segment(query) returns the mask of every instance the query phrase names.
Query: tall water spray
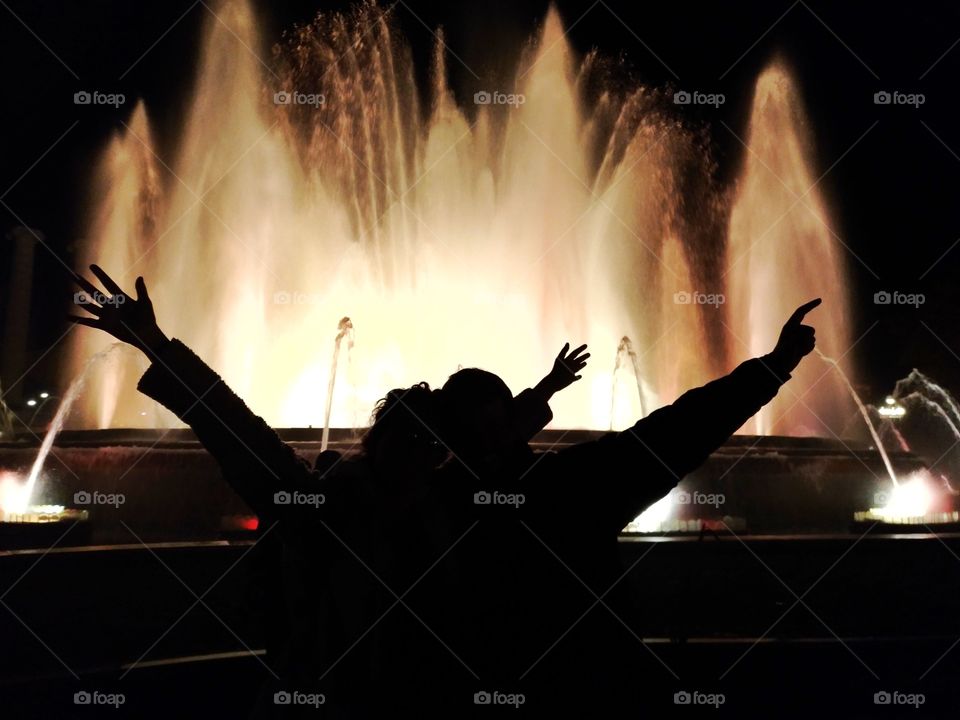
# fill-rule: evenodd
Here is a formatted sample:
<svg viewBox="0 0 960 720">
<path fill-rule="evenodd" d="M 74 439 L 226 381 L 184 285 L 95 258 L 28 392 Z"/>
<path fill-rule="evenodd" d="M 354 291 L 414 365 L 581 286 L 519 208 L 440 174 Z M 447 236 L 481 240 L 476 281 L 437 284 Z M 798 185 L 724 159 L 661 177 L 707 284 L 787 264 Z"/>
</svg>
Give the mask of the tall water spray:
<svg viewBox="0 0 960 720">
<path fill-rule="evenodd" d="M 88 358 L 82 371 L 74 378 L 61 398 L 59 406 L 43 439 L 39 450 L 25 481 L 13 498 L 7 498 L 0 510 L 7 513 L 24 513 L 33 502 L 36 487 L 46 459 L 52 450 L 54 441 L 64 425 L 66 419 L 70 414 L 76 401 L 80 397 L 93 370 L 101 365 L 109 356 L 116 356 L 126 348 L 123 344 L 115 342 L 93 356 Z"/>
<path fill-rule="evenodd" d="M 628 335 L 637 349 L 640 396 L 629 398 L 632 419 L 731 368 L 737 360 L 769 350 L 790 309 L 813 296 L 825 297 L 817 332 L 834 356 L 847 350 L 842 264 L 821 198 L 806 187 L 814 175 L 795 115 L 800 98 L 779 65 L 764 74 L 759 83 L 747 143 L 807 200 L 764 236 L 764 224 L 793 200 L 747 158 L 731 213 L 702 136 L 681 123 L 667 93 L 640 86 L 625 91 L 607 80 L 607 64 L 594 54 L 577 58 L 553 7 L 520 59 L 512 87 L 487 88 L 516 97 L 514 104 L 458 104 L 447 82 L 444 45 L 438 41 L 427 103 L 420 103 L 409 49 L 385 11 L 367 4 L 346 14 L 328 14 L 292 31 L 270 58 L 245 0 L 224 0 L 208 23 L 192 98 L 173 158 L 159 156 L 142 103 L 104 153 L 83 261 L 95 261 L 129 285 L 138 274 L 147 278 L 161 324 L 197 350 L 271 424 L 315 427 L 324 421 L 323 392 L 333 377 L 323 329 L 347 315 L 365 331 L 351 374 L 359 381 L 339 389 L 330 422 L 340 427 L 352 425 L 354 407 L 371 407 L 386 389 L 425 380 L 439 385 L 460 364 L 498 371 L 515 391 L 534 383 L 564 341 L 605 349 L 585 380 L 554 398 L 555 426 L 607 428 L 610 418 L 614 347 Z M 171 414 L 143 418 L 132 367 L 93 378 L 78 421 L 88 427 L 175 424 Z M 822 418 L 843 414 L 850 403 L 826 379 L 806 401 Z M 758 425 L 761 431 L 816 432 L 805 408 L 785 403 L 783 419 Z M 81 328 L 72 347 L 72 374 L 107 341 Z M 677 303 L 677 296 L 699 290 L 730 294 L 727 307 Z M 801 370 L 794 385 L 801 392 L 813 381 Z"/>
<path fill-rule="evenodd" d="M 727 343 L 734 357 L 755 356 L 769 352 L 776 342 L 783 320 L 801 303 L 818 296 L 824 304 L 807 319 L 816 328 L 817 346 L 843 370 L 838 374 L 818 363 L 805 361 L 793 372 L 791 382 L 745 426 L 754 434 L 795 434 L 837 437 L 854 411 L 842 377 L 855 376 L 849 357 L 854 344 L 850 336 L 843 241 L 831 221 L 818 177 L 808 159 L 813 157 L 811 133 L 799 90 L 784 64 L 775 61 L 757 80 L 744 151 L 743 172 L 737 183 L 730 219 L 725 277 L 729 290 Z"/>
<path fill-rule="evenodd" d="M 321 448 L 321 452 L 326 450 L 329 442 L 330 423 L 336 379 L 337 368 L 343 339 L 347 337 L 347 346 L 348 358 L 353 346 L 353 326 L 351 320 L 347 317 L 343 317 L 338 325 L 338 331 L 334 341 L 334 348 L 331 363 L 330 377 L 327 390 Z"/>
</svg>

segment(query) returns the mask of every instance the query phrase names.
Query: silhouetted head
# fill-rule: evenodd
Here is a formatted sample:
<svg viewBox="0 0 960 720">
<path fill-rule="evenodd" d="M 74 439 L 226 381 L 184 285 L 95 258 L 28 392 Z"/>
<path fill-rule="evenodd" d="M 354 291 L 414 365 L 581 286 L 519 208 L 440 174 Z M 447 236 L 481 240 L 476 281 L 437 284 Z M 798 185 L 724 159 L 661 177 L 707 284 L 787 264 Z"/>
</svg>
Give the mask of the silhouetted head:
<svg viewBox="0 0 960 720">
<path fill-rule="evenodd" d="M 490 372 L 475 368 L 461 369 L 453 374 L 443 386 L 446 427 L 445 439 L 453 453 L 469 466 L 477 462 L 486 467 L 493 465 L 518 443 L 515 428 L 514 400 L 511 391 L 500 377 Z"/>
<path fill-rule="evenodd" d="M 408 388 L 395 388 L 377 403 L 372 414 L 372 424 L 361 440 L 363 454 L 371 461 L 379 473 L 390 475 L 424 475 L 446 460 L 447 451 L 437 437 L 443 410 L 439 390 L 432 390 L 425 381 Z"/>
</svg>

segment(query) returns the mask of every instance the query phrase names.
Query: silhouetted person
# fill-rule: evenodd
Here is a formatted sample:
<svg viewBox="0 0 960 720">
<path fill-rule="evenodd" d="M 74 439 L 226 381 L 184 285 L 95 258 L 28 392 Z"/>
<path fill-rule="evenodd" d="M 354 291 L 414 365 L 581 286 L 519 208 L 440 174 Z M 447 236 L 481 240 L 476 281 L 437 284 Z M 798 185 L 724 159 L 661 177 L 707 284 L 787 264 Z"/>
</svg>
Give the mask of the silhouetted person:
<svg viewBox="0 0 960 720">
<path fill-rule="evenodd" d="M 152 363 L 137 388 L 162 403 L 193 428 L 199 441 L 216 457 L 224 477 L 272 531 L 281 535 L 289 552 L 286 562 L 310 579 L 288 590 L 294 606 L 294 631 L 309 638 L 286 646 L 277 688 L 288 678 L 294 685 L 314 679 L 319 668 L 335 691 L 326 709 L 423 708 L 424 696 L 431 695 L 441 707 L 450 687 L 442 681 L 452 670 L 447 647 L 433 626 L 448 634 L 458 625 L 460 609 L 448 602 L 457 569 L 448 562 L 437 568 L 454 538 L 449 534 L 448 510 L 422 479 L 446 455 L 436 439 L 435 397 L 426 386 L 392 392 L 384 399 L 360 457 L 351 462 L 326 453 L 319 459 L 320 472 L 313 471 L 188 348 L 159 330 L 143 279 L 136 279 L 137 299 L 131 298 L 98 266 L 90 266 L 110 295 L 125 295 L 127 302 L 85 306 L 96 318 L 73 318 L 76 322 L 103 330 L 143 350 Z M 563 348 L 551 373 L 535 388 L 519 395 L 509 419 L 512 436 L 528 439 L 550 419 L 548 401 L 552 393 L 570 383 L 587 358 L 581 347 L 568 356 Z M 316 621 L 298 611 L 316 599 L 318 607 Z M 92 295 L 99 290 L 79 276 L 76 281 Z M 429 645 L 431 633 L 438 643 Z"/>
<path fill-rule="evenodd" d="M 654 666 L 629 627 L 634 606 L 625 591 L 616 543 L 619 531 L 646 507 L 663 496 L 769 400 L 815 343 L 813 328 L 802 324 L 803 316 L 821 302 L 817 299 L 799 308 L 787 322 L 772 353 L 740 364 L 730 375 L 688 392 L 625 431 L 538 456 L 526 444 L 528 429 L 508 388 L 496 375 L 473 369 L 455 373 L 443 388 L 445 411 L 439 429 L 454 458 L 433 475 L 417 532 L 397 529 L 404 542 L 401 581 L 422 555 L 433 556 L 438 539 L 445 549 L 408 589 L 392 588 L 359 554 L 376 551 L 366 519 L 370 508 L 353 497 L 365 484 L 347 481 L 345 473 L 316 474 L 184 344 L 167 338 L 159 328 L 142 278 L 137 278 L 137 300 L 85 306 L 95 317 L 74 319 L 141 348 L 153 362 L 137 387 L 167 406 L 189 425 L 220 465 L 224 476 L 258 514 L 276 519 L 277 530 L 295 546 L 307 547 L 302 537 L 315 538 L 317 522 L 329 529 L 333 540 L 321 540 L 323 564 L 331 579 L 331 602 L 344 629 L 364 626 L 385 601 L 403 606 L 379 615 L 399 624 L 385 633 L 392 673 L 378 674 L 354 666 L 341 686 L 346 704 L 370 708 L 456 708 L 459 716 L 488 710 L 473 703 L 475 692 L 524 692 L 526 708 L 538 714 L 546 709 L 606 712 L 640 702 L 646 676 L 640 671 Z M 275 493 L 310 495 L 321 492 L 326 500 L 306 515 L 296 503 L 275 503 Z M 409 633 L 414 623 L 395 614 L 403 608 L 438 642 L 434 645 Z M 109 294 L 124 294 L 106 272 L 91 266 Z M 364 661 L 349 648 L 333 668 Z M 94 297 L 100 291 L 80 277 L 77 282 Z"/>
<path fill-rule="evenodd" d="M 515 431 L 511 393 L 499 376 L 477 369 L 459 370 L 442 387 L 449 408 L 444 438 L 454 457 L 441 471 L 448 479 L 440 484 L 455 532 L 467 533 L 451 554 L 451 561 L 474 570 L 451 599 L 461 610 L 460 634 L 450 644 L 459 650 L 460 660 L 483 680 L 475 684 L 490 692 L 523 692 L 528 710 L 589 713 L 643 707 L 648 676 L 671 681 L 669 673 L 649 653 L 630 624 L 636 620 L 637 602 L 630 595 L 618 553 L 617 536 L 627 523 L 668 492 L 776 394 L 801 359 L 815 347 L 814 328 L 802 324 L 803 316 L 821 302 L 817 299 L 802 306 L 788 319 L 771 354 L 743 362 L 731 374 L 688 392 L 624 430 L 554 452 L 535 454 Z"/>
<path fill-rule="evenodd" d="M 325 679 L 324 688 L 335 688 L 334 694 L 360 694 L 368 687 L 384 685 L 383 675 L 390 676 L 391 657 L 384 655 L 394 645 L 394 638 L 387 636 L 388 625 L 381 624 L 355 648 L 350 645 L 366 633 L 376 617 L 366 618 L 376 606 L 371 583 L 375 575 L 336 577 L 330 557 L 341 553 L 333 532 L 352 548 L 390 587 L 406 588 L 405 567 L 422 554 L 403 549 L 405 544 L 433 526 L 418 514 L 423 504 L 423 489 L 430 474 L 446 459 L 447 452 L 428 428 L 439 424 L 440 394 L 423 381 L 411 387 L 393 389 L 375 405 L 371 425 L 360 440 L 360 452 L 350 457 L 331 449 L 318 454 L 314 466 L 317 485 L 337 493 L 339 509 L 330 525 L 324 527 L 309 507 L 293 541 L 268 532 L 251 552 L 264 570 L 257 579 L 263 590 L 275 597 L 273 613 L 263 620 L 268 629 L 267 660 L 281 678 L 266 685 L 258 703 L 257 717 L 274 715 L 273 693 L 280 690 L 316 688 L 317 681 L 331 665 L 339 665 Z M 269 525 L 271 517 L 261 517 L 262 526 Z M 351 657 L 337 662 L 349 648 Z"/>
</svg>

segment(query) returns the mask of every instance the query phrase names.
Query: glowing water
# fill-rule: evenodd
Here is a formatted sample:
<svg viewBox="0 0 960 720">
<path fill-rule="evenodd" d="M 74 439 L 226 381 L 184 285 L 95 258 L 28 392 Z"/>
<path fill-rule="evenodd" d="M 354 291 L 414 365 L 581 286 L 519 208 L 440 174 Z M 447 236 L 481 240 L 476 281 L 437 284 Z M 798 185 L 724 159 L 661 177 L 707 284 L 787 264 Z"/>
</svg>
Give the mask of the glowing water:
<svg viewBox="0 0 960 720">
<path fill-rule="evenodd" d="M 57 435 L 63 427 L 65 422 L 94 368 L 110 355 L 127 348 L 121 343 L 114 343 L 107 348 L 88 359 L 83 369 L 71 383 L 63 395 L 55 415 L 45 435 L 33 464 L 25 482 L 17 488 L 11 477 L 5 479 L 12 484 L 3 492 L 3 501 L 0 505 L 0 510 L 6 514 L 20 514 L 25 512 L 32 503 L 37 482 L 45 461 L 51 450 Z"/>
<path fill-rule="evenodd" d="M 851 397 L 854 401 L 865 423 L 892 482 L 895 488 L 899 483 L 888 455 L 884 446 L 866 407 L 835 359 L 826 356 L 819 348 L 815 348 L 816 354 L 829 365 L 836 370 Z"/>
<path fill-rule="evenodd" d="M 641 417 L 646 415 L 643 401 L 644 393 L 642 383 L 642 376 L 638 357 L 629 338 L 624 336 L 617 347 L 616 358 L 613 373 L 613 384 L 611 392 L 610 423 L 609 430 L 615 430 L 623 422 L 617 423 L 617 402 L 618 398 L 617 389 L 619 375 L 618 373 L 626 364 L 629 359 L 629 366 L 632 372 L 638 395 Z M 626 421 L 630 423 L 635 422 L 637 417 Z"/>
<path fill-rule="evenodd" d="M 737 188 L 730 221 L 726 276 L 729 287 L 730 350 L 734 357 L 755 356 L 768 352 L 775 345 L 781 324 L 799 304 L 815 297 L 823 297 L 823 305 L 809 316 L 808 323 L 816 327 L 818 347 L 845 367 L 847 376 L 854 375 L 846 358 L 852 344 L 849 327 L 843 247 L 831 223 L 817 179 L 806 159 L 811 155 L 811 140 L 800 93 L 783 65 L 773 64 L 757 80 L 744 158 L 744 171 Z M 804 362 L 794 372 L 791 382 L 743 428 L 756 434 L 802 434 L 838 437 L 852 409 L 840 374 L 826 371 L 816 363 Z"/>
<path fill-rule="evenodd" d="M 338 325 L 338 333 L 335 338 L 331 366 L 330 379 L 328 383 L 321 448 L 321 452 L 327 449 L 329 438 L 331 411 L 332 410 L 337 368 L 342 339 L 347 336 L 348 357 L 353 345 L 353 325 L 349 318 L 343 317 Z"/>
<path fill-rule="evenodd" d="M 886 422 L 902 437 L 912 451 L 924 459 L 928 466 L 947 486 L 949 492 L 957 494 L 956 488 L 960 488 L 960 416 L 960 407 L 954 397 L 944 388 L 931 380 L 915 368 L 907 377 L 897 382 L 892 396 L 897 404 L 905 410 L 903 416 Z"/>
<path fill-rule="evenodd" d="M 893 396 L 903 404 L 907 404 L 915 398 L 933 410 L 937 415 L 941 417 L 956 439 L 960 441 L 960 406 L 948 391 L 933 381 L 918 370 L 914 368 L 907 377 L 897 382 Z"/>
<path fill-rule="evenodd" d="M 439 42 L 427 107 L 418 98 L 410 52 L 381 10 L 366 5 L 346 16 L 330 14 L 294 31 L 269 64 L 247 3 L 226 1 L 208 23 L 193 98 L 172 160 L 154 143 L 143 104 L 105 152 L 83 260 L 98 262 L 129 288 L 138 274 L 146 277 L 162 326 L 195 348 L 270 424 L 315 427 L 324 421 L 323 393 L 333 376 L 322 332 L 348 314 L 365 332 L 354 354 L 354 382 L 338 391 L 330 422 L 347 427 L 355 420 L 349 408 L 370 408 L 386 389 L 425 380 L 437 385 L 461 364 L 498 371 L 515 391 L 537 382 L 564 341 L 611 349 L 627 334 L 639 350 L 640 393 L 624 414 L 634 418 L 731 368 L 750 353 L 769 352 L 781 324 L 799 302 L 823 296 L 817 331 L 831 354 L 847 349 L 841 262 L 816 191 L 753 247 L 772 215 L 792 201 L 748 157 L 731 214 L 700 136 L 676 120 L 677 108 L 664 93 L 641 87 L 624 92 L 606 79 L 604 62 L 593 54 L 577 59 L 553 8 L 520 60 L 514 87 L 488 89 L 523 94 L 522 105 L 457 105 L 449 86 Z M 801 129 L 787 110 L 800 102 L 784 70 L 775 66 L 759 80 L 749 144 L 801 194 L 812 176 Z M 78 423 L 90 427 L 163 425 L 177 422 L 169 413 L 143 417 L 132 367 L 95 377 Z M 554 399 L 555 426 L 605 428 L 610 420 L 613 357 L 596 357 L 592 382 L 578 383 Z M 780 421 L 760 423 L 762 431 L 814 431 L 805 408 L 783 406 Z M 842 414 L 846 401 L 826 380 L 807 401 L 824 418 Z M 81 328 L 72 349 L 72 376 L 107 340 Z M 730 284 L 729 308 L 677 303 L 678 293 L 721 292 Z M 276 104 L 275 92 L 299 93 L 290 104 Z M 801 370 L 794 385 L 800 393 L 810 378 Z"/>
</svg>

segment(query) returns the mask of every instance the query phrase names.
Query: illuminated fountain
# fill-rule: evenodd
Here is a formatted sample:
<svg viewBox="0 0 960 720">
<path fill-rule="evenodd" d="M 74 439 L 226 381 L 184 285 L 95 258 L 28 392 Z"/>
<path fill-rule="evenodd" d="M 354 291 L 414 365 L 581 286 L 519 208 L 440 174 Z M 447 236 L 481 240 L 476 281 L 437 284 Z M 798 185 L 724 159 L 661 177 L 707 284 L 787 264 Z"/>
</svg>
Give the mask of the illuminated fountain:
<svg viewBox="0 0 960 720">
<path fill-rule="evenodd" d="M 902 447 L 910 449 L 926 461 L 927 469 L 910 477 L 886 493 L 880 492 L 881 507 L 873 508 L 857 518 L 863 521 L 879 521 L 890 524 L 939 525 L 959 522 L 960 518 L 951 501 L 958 493 L 952 480 L 960 476 L 960 454 L 956 451 L 960 440 L 960 406 L 948 391 L 914 368 L 907 377 L 897 382 L 893 394 L 887 397 L 882 405 L 873 409 L 883 431 Z"/>
<path fill-rule="evenodd" d="M 89 227 L 79 263 L 97 262 L 128 288 L 138 274 L 146 278 L 163 327 L 193 348 L 272 426 L 323 429 L 322 448 L 335 428 L 354 428 L 387 389 L 426 380 L 437 386 L 460 365 L 496 370 L 515 391 L 535 383 L 564 342 L 588 343 L 595 358 L 589 376 L 554 398 L 554 428 L 619 429 L 748 358 L 771 350 L 784 320 L 803 301 L 822 296 L 825 305 L 812 317 L 820 347 L 834 366 L 807 358 L 778 397 L 740 432 L 793 437 L 785 453 L 813 435 L 838 441 L 857 411 L 843 378 L 853 374 L 843 244 L 818 185 L 813 142 L 798 89 L 785 63 L 774 61 L 756 80 L 739 172 L 729 188 L 719 185 L 705 134 L 681 120 L 669 92 L 612 81 L 611 64 L 595 53 L 577 57 L 553 8 L 522 54 L 512 87 L 493 87 L 458 101 L 448 84 L 442 33 L 437 40 L 429 91 L 418 93 L 410 50 L 388 14 L 370 4 L 293 29 L 269 57 L 246 1 L 224 0 L 206 28 L 193 95 L 173 150 L 157 145 L 145 104 L 138 104 L 100 158 L 89 206 Z M 68 428 L 172 428 L 177 418 L 135 392 L 143 362 L 119 355 L 90 369 L 83 395 L 61 419 Z M 110 339 L 82 327 L 73 333 L 65 377 L 73 380 Z M 741 527 L 740 518 L 719 516 L 695 527 Z M 347 338 L 348 376 L 335 376 L 341 341 Z M 650 510 L 670 520 L 673 494 Z M 331 363 L 328 328 L 339 327 Z M 719 299 L 709 305 L 691 301 L 702 295 Z"/>
<path fill-rule="evenodd" d="M 61 399 L 57 410 L 45 434 L 29 472 L 25 477 L 7 470 L 0 471 L 0 523 L 44 523 L 85 520 L 87 516 L 85 511 L 54 504 L 37 504 L 38 486 L 45 462 L 52 450 L 57 436 L 83 390 L 92 370 L 108 359 L 126 349 L 123 344 L 115 342 L 88 359 L 82 370 L 72 381 Z"/>
<path fill-rule="evenodd" d="M 622 93 L 606 78 L 609 64 L 594 54 L 577 59 L 553 8 L 521 58 L 513 87 L 488 89 L 523 98 L 510 105 L 457 103 L 447 82 L 444 46 L 438 42 L 427 105 L 419 101 L 409 49 L 383 11 L 366 5 L 347 16 L 328 15 L 292 32 L 269 61 L 246 3 L 224 2 L 207 28 L 194 95 L 171 160 L 155 143 L 142 103 L 106 150 L 100 167 L 83 261 L 96 261 L 130 286 L 137 274 L 146 277 L 163 325 L 194 348 L 273 426 L 323 426 L 324 394 L 332 372 L 322 331 L 347 315 L 362 329 L 353 354 L 355 382 L 339 386 L 331 424 L 346 428 L 368 411 L 387 388 L 442 380 L 460 365 L 494 369 L 516 390 L 533 384 L 564 341 L 589 342 L 597 360 L 589 378 L 556 398 L 554 427 L 607 429 L 614 403 L 616 428 L 773 345 L 780 325 L 798 303 L 819 295 L 826 302 L 816 321 L 824 352 L 840 358 L 849 347 L 841 257 L 811 167 L 811 150 L 799 117 L 799 96 L 784 66 L 773 64 L 758 81 L 744 170 L 732 194 L 716 185 L 702 134 L 682 124 L 668 93 L 641 87 Z M 162 410 L 145 414 L 134 389 L 138 367 L 97 375 L 72 422 L 79 427 L 165 427 L 177 421 Z M 800 404 L 760 423 L 759 431 L 829 435 L 829 430 L 809 421 L 813 411 L 829 425 L 846 418 L 851 406 L 829 376 Z M 634 341 L 641 391 L 612 398 L 614 349 L 625 335 Z M 71 375 L 107 340 L 82 328 L 73 338 Z M 728 306 L 679 304 L 676 296 L 697 291 L 728 294 Z M 791 388 L 800 396 L 818 380 L 816 368 L 800 371 Z"/>
</svg>

